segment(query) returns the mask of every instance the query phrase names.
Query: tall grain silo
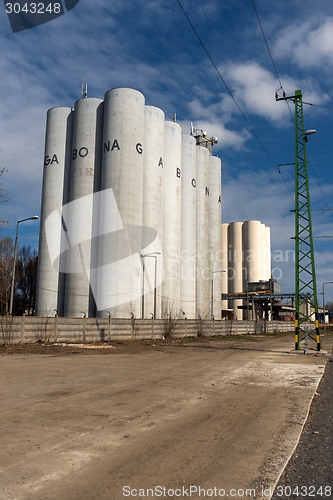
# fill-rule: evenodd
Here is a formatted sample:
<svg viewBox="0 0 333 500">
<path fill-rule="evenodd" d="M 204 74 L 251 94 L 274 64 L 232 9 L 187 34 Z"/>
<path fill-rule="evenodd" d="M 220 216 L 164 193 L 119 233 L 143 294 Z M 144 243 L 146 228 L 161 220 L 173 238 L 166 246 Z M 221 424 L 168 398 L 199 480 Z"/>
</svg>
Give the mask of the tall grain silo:
<svg viewBox="0 0 333 500">
<path fill-rule="evenodd" d="M 187 318 L 196 318 L 196 220 L 196 148 L 196 141 L 193 136 L 182 134 L 182 159 L 181 182 L 181 234 L 180 269 L 180 307 Z"/>
<path fill-rule="evenodd" d="M 159 240 L 162 244 L 163 238 L 163 185 L 164 163 L 164 126 L 165 116 L 163 111 L 157 107 L 145 105 L 145 129 L 143 187 L 143 216 L 142 221 L 143 227 L 147 227 L 154 228 L 157 232 Z M 144 284 L 144 290 L 145 294 L 142 299 L 143 303 L 142 310 L 144 317 L 149 318 L 153 315 L 156 309 L 156 318 L 161 318 L 162 286 L 160 283 L 154 291 L 155 284 L 155 280 L 160 281 L 164 273 L 163 262 L 163 255 L 158 253 L 160 249 L 154 241 L 145 250 L 146 257 L 143 257 L 145 269 Z M 156 276 L 155 273 L 155 264 L 156 266 Z"/>
<path fill-rule="evenodd" d="M 165 137 L 163 189 L 163 252 L 165 271 L 165 277 L 162 286 L 162 312 L 163 316 L 169 315 L 174 316 L 178 316 L 180 311 L 180 253 L 181 249 L 180 242 L 181 214 L 181 161 L 182 163 L 181 148 L 182 143 L 181 134 L 181 128 L 179 124 L 173 121 L 165 121 L 165 127 L 164 131 Z"/>
<path fill-rule="evenodd" d="M 204 319 L 209 319 L 211 315 L 211 280 L 212 278 L 211 267 L 210 231 L 210 202 L 209 169 L 209 149 L 203 146 L 197 146 L 196 160 L 197 166 L 197 234 L 197 276 L 196 287 L 197 315 Z"/>
<path fill-rule="evenodd" d="M 228 293 L 228 229 L 229 223 L 221 223 L 221 261 L 220 265 L 222 270 L 226 270 L 227 271 L 221 274 L 221 293 L 226 294 Z M 223 300 L 221 306 L 222 310 L 228 310 L 228 300 Z"/>
<path fill-rule="evenodd" d="M 221 224 L 222 206 L 221 183 L 221 162 L 220 158 L 213 156 L 209 156 L 209 168 L 210 210 L 209 218 L 210 232 L 211 271 L 212 275 L 211 300 L 213 305 L 211 313 L 215 319 L 221 319 L 221 304 L 222 282 L 222 275 L 226 274 L 227 268 L 222 266 L 221 257 Z"/>
<path fill-rule="evenodd" d="M 242 233 L 242 228 L 243 222 L 233 222 L 229 224 L 228 231 L 228 240 L 229 244 L 228 255 L 228 269 L 229 293 L 237 294 L 243 292 L 243 256 Z M 232 308 L 234 313 L 234 319 L 243 320 L 243 313 L 242 309 L 238 309 L 238 307 L 243 305 L 243 299 L 235 299 L 229 301 L 229 308 Z"/>
<path fill-rule="evenodd" d="M 103 111 L 103 99 L 89 98 L 81 98 L 75 103 L 74 116 L 70 192 L 70 203 L 100 190 L 101 151 L 102 141 Z M 95 308 L 95 302 L 90 287 L 91 244 L 93 217 L 93 197 L 85 199 L 84 206 L 80 203 L 71 203 L 69 210 L 67 225 L 68 236 L 72 247 L 76 246 L 77 250 L 68 254 L 66 265 L 67 271 L 65 293 L 65 317 L 82 317 L 83 313 L 90 317 L 94 317 L 96 313 Z"/>
<path fill-rule="evenodd" d="M 64 234 L 61 230 L 60 215 L 58 227 L 50 228 L 47 241 L 47 231 L 45 225 L 46 219 L 55 211 L 61 211 L 61 207 L 69 201 L 69 187 L 73 118 L 73 113 L 70 107 L 54 107 L 47 112 L 43 180 L 40 223 L 40 230 L 36 295 L 36 316 L 48 316 L 57 313 L 63 316 L 65 275 L 58 270 L 65 265 L 60 261 L 59 269 L 54 269 L 50 257 L 50 250 L 58 257 L 63 243 Z"/>
<path fill-rule="evenodd" d="M 127 88 L 115 88 L 105 93 L 104 110 L 102 156 L 101 189 L 106 190 L 112 188 L 119 211 L 104 212 L 101 206 L 100 223 L 100 235 L 108 234 L 110 227 L 118 227 L 119 233 L 113 235 L 113 257 L 110 253 L 110 241 L 107 237 L 101 240 L 98 253 L 99 267 L 97 272 L 98 286 L 98 295 L 97 304 L 99 316 L 107 316 L 109 313 L 117 317 L 140 317 L 142 264 L 140 256 L 141 246 L 138 235 L 133 240 L 133 227 L 142 228 L 144 144 L 144 126 L 145 98 L 139 91 Z M 117 226 L 119 214 L 122 222 L 122 229 Z"/>
</svg>

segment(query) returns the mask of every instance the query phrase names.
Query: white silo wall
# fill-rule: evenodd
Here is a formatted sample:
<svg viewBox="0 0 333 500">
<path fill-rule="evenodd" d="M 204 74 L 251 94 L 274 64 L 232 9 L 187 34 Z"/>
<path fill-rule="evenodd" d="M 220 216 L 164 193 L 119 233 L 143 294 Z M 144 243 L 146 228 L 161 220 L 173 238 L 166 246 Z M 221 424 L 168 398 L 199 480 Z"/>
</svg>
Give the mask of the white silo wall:
<svg viewBox="0 0 333 500">
<path fill-rule="evenodd" d="M 178 316 L 180 309 L 180 251 L 181 201 L 181 128 L 179 124 L 172 121 L 165 121 L 165 137 L 163 191 L 163 252 L 165 272 L 165 277 L 162 286 L 162 312 L 163 316 L 170 314 L 173 316 Z"/>
<path fill-rule="evenodd" d="M 228 231 L 228 240 L 229 244 L 228 255 L 228 263 L 229 293 L 237 294 L 243 291 L 243 275 L 242 271 L 243 265 L 243 256 L 242 233 L 242 222 L 233 222 L 229 224 Z M 238 306 L 242 306 L 243 302 L 242 299 L 229 300 L 229 307 L 233 309 L 234 313 L 234 319 L 243 320 L 243 313 L 242 309 L 238 309 Z"/>
<path fill-rule="evenodd" d="M 262 265 L 263 267 L 262 242 L 262 225 L 260 221 L 253 220 L 249 221 L 244 221 L 242 231 L 244 259 L 245 266 L 244 264 L 243 282 L 257 282 L 263 278 Z"/>
<path fill-rule="evenodd" d="M 120 216 L 124 230 L 129 235 L 132 226 L 142 227 L 144 144 L 144 118 L 145 98 L 140 92 L 127 88 L 117 88 L 108 91 L 105 95 L 104 108 L 101 183 L 102 191 L 112 187 L 119 212 L 112 211 L 104 212 L 101 206 L 100 225 L 100 235 L 107 234 L 116 227 L 121 230 L 117 221 Z M 99 245 L 99 267 L 97 271 L 98 287 L 98 298 L 96 302 L 99 316 L 106 316 L 110 313 L 116 317 L 140 317 L 142 263 L 137 246 L 129 236 L 125 244 L 117 239 L 113 252 L 116 256 L 116 262 L 112 262 L 112 257 L 110 253 L 110 245 L 107 239 L 102 240 Z"/>
<path fill-rule="evenodd" d="M 143 203 L 142 226 L 154 228 L 157 232 L 160 242 L 163 242 L 163 181 L 164 159 L 164 122 L 165 118 L 164 113 L 161 109 L 153 106 L 145 106 L 145 129 L 143 187 Z M 143 298 L 144 302 L 143 308 L 144 316 L 149 319 L 154 311 L 154 284 L 155 278 L 154 274 L 155 256 L 145 257 L 145 277 L 144 290 L 145 294 Z M 156 317 L 161 319 L 161 306 L 162 286 L 161 284 L 156 287 Z M 156 280 L 163 275 L 163 255 L 156 255 L 157 273 Z M 145 253 L 154 253 L 158 251 L 154 242 L 145 251 Z M 153 280 L 148 279 L 149 276 L 154 276 Z"/>
<path fill-rule="evenodd" d="M 197 252 L 197 276 L 196 289 L 197 311 L 197 316 L 201 316 L 202 319 L 210 319 L 211 315 L 211 282 L 212 278 L 210 252 L 210 197 L 209 174 L 209 150 L 205 147 L 197 146 L 196 162 L 197 164 Z"/>
<path fill-rule="evenodd" d="M 268 280 L 271 278 L 271 253 L 270 232 L 270 228 L 266 226 L 264 226 L 264 244 L 263 259 L 265 263 L 265 274 L 263 278 L 263 279 Z"/>
<path fill-rule="evenodd" d="M 196 189 L 196 141 L 193 136 L 182 134 L 182 159 L 181 182 L 181 240 L 180 263 L 180 307 L 187 318 L 196 318 Z"/>
<path fill-rule="evenodd" d="M 227 272 L 221 274 L 221 293 L 228 294 L 228 228 L 229 224 L 227 223 L 222 223 L 221 226 L 221 269 L 227 271 Z M 222 310 L 228 309 L 228 301 L 223 299 L 222 304 Z"/>
<path fill-rule="evenodd" d="M 69 202 L 69 184 L 73 115 L 71 108 L 63 107 L 56 107 L 49 110 L 47 114 L 42 195 L 40 222 L 40 229 L 36 299 L 36 315 L 41 316 L 55 315 L 55 309 L 59 315 L 63 315 L 64 287 L 65 275 L 54 269 L 50 258 L 46 234 L 45 222 L 48 216 L 56 210 L 61 211 L 61 206 Z M 62 242 L 63 233 L 61 229 L 61 216 L 59 216 L 59 223 L 49 233 L 51 237 L 48 241 L 54 253 L 59 255 Z"/>
<path fill-rule="evenodd" d="M 209 168 L 210 210 L 209 222 L 210 232 L 211 269 L 212 273 L 212 288 L 213 309 L 212 313 L 215 319 L 221 319 L 221 304 L 222 282 L 222 276 L 227 273 L 221 271 L 226 271 L 228 267 L 222 267 L 221 256 L 221 207 L 222 203 L 221 192 L 221 162 L 220 158 L 213 156 L 209 156 Z M 214 273 L 214 271 L 220 271 Z"/>
<path fill-rule="evenodd" d="M 75 102 L 72 151 L 70 194 L 70 202 L 91 194 L 100 190 L 101 152 L 102 140 L 103 112 L 103 100 L 96 98 L 84 98 Z M 92 237 L 93 211 L 93 197 L 85 199 L 84 205 L 77 203 L 70 204 L 67 226 L 68 236 L 72 247 L 79 245 L 77 252 L 72 252 L 67 258 L 66 266 L 67 270 L 65 293 L 65 317 L 82 317 L 83 312 L 90 317 L 95 317 L 95 302 L 90 289 L 91 244 L 82 245 L 83 242 L 89 242 Z"/>
</svg>

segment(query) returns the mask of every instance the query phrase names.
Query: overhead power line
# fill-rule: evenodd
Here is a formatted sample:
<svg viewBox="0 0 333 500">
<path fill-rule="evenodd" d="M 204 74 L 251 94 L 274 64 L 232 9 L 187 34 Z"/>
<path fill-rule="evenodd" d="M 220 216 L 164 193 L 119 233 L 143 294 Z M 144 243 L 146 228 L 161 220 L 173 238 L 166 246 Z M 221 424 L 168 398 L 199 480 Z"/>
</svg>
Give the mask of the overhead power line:
<svg viewBox="0 0 333 500">
<path fill-rule="evenodd" d="M 262 33 L 272 64 L 278 80 L 280 85 L 280 89 L 284 91 L 282 83 L 275 63 L 265 34 L 256 6 L 254 0 L 252 0 L 252 4 Z M 285 101 L 288 107 L 291 118 L 294 123 L 294 117 L 292 112 L 288 101 Z"/>
<path fill-rule="evenodd" d="M 258 12 L 256 8 L 254 0 L 252 0 L 252 3 L 259 25 L 266 45 L 273 67 L 280 85 L 281 90 L 283 91 L 285 96 L 282 82 L 280 77 L 270 49 L 263 28 Z M 321 187 L 318 179 L 313 168 L 311 163 L 308 158 L 308 163 L 309 163 L 314 176 L 316 180 L 317 184 L 325 203 L 330 211 L 331 216 L 333 217 L 333 212 L 329 209 L 329 205 Z M 327 109 L 333 110 L 333 108 L 329 108 L 329 107 L 311 104 L 311 103 L 304 102 L 302 103 L 307 105 L 319 107 Z M 318 249 L 330 267 L 333 268 L 319 248 L 318 244 L 315 242 Z M 288 101 L 286 100 L 290 113 L 294 123 L 295 123 L 295 119 L 291 111 Z"/>
<path fill-rule="evenodd" d="M 221 73 L 207 49 L 198 33 L 185 10 L 180 1 L 181 0 L 176 0 L 179 6 L 192 29 L 204 51 L 214 68 L 220 79 L 224 85 L 226 89 L 239 111 L 246 123 L 253 136 L 254 136 L 269 159 L 274 166 L 278 171 L 294 203 L 294 199 L 292 195 L 288 185 L 284 178 L 280 169 L 276 164 L 269 153 L 260 139 L 246 116 L 240 106 L 226 82 Z"/>
</svg>

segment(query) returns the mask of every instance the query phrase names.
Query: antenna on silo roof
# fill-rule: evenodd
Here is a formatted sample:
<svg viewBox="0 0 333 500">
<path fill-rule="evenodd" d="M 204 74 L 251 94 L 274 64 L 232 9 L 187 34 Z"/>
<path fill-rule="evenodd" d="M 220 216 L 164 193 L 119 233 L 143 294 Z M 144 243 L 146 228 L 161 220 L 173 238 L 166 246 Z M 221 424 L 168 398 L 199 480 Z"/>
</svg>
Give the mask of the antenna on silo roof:
<svg viewBox="0 0 333 500">
<path fill-rule="evenodd" d="M 87 98 L 88 94 L 88 84 L 82 83 L 82 98 Z"/>
</svg>

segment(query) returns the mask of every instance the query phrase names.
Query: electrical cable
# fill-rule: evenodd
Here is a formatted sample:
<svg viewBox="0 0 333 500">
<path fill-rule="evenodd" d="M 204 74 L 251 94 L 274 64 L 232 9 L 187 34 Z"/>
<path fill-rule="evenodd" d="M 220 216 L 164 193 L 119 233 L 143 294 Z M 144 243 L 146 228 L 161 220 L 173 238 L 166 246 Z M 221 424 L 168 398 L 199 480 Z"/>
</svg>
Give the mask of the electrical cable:
<svg viewBox="0 0 333 500">
<path fill-rule="evenodd" d="M 246 123 L 253 136 L 254 136 L 272 163 L 277 169 L 280 174 L 287 189 L 294 203 L 294 199 L 292 195 L 288 185 L 283 176 L 281 171 L 274 161 L 269 153 L 258 136 L 254 129 L 245 115 L 237 101 L 223 77 L 203 42 L 186 12 L 181 3 L 180 0 L 176 0 L 179 6 L 187 20 L 198 40 L 214 68 L 229 94 L 239 111 Z"/>
<path fill-rule="evenodd" d="M 252 0 L 252 4 L 262 33 L 268 52 L 275 72 L 280 85 L 280 89 L 284 92 L 283 86 L 280 77 L 275 63 L 271 52 L 269 47 L 267 39 L 260 19 L 259 16 L 254 0 Z M 287 105 L 293 122 L 294 122 L 294 117 L 292 112 L 288 101 L 285 101 Z"/>
<path fill-rule="evenodd" d="M 254 0 L 251 0 L 263 37 L 270 57 L 272 64 L 280 85 L 280 88 L 284 91 L 282 83 L 278 71 L 268 44 L 268 42 L 264 32 L 262 24 L 260 20 L 258 12 L 256 8 Z M 320 185 L 311 163 L 308 158 L 308 163 L 310 163 L 310 166 L 317 183 L 319 189 L 326 204 L 328 209 L 330 208 L 322 189 Z M 333 110 L 333 109 L 325 106 L 316 105 L 309 103 L 303 101 L 303 104 L 319 107 L 327 109 Z M 317 247 L 319 251 L 323 256 L 329 266 L 333 269 L 333 266 L 329 263 L 316 242 L 315 242 Z M 285 101 L 288 105 L 289 110 L 294 123 L 295 123 L 295 119 L 291 111 L 288 101 Z M 333 214 L 330 209 L 330 213 L 333 219 Z"/>
<path fill-rule="evenodd" d="M 315 107 L 323 108 L 324 109 L 333 110 L 333 108 L 321 105 L 317 105 L 312 103 L 304 102 L 303 100 L 303 104 Z"/>
</svg>

